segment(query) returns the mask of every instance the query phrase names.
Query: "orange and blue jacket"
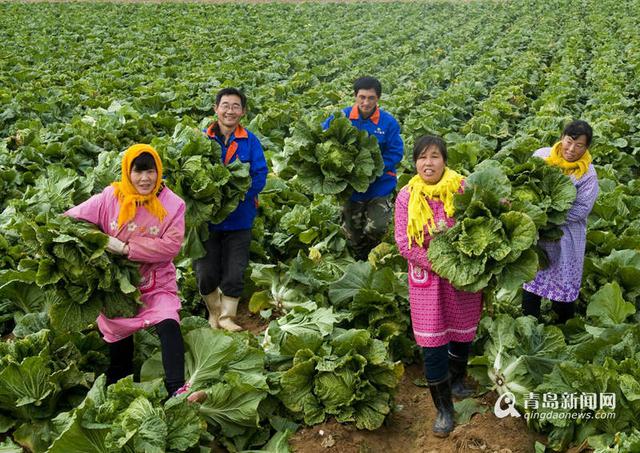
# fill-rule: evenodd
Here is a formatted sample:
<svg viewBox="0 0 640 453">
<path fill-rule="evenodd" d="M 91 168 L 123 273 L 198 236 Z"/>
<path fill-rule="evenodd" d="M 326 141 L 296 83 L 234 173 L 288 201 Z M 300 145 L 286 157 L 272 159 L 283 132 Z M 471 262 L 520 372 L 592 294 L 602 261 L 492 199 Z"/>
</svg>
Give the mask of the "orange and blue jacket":
<svg viewBox="0 0 640 453">
<path fill-rule="evenodd" d="M 210 231 L 230 231 L 251 229 L 257 212 L 258 202 L 258 195 L 264 188 L 268 171 L 263 149 L 259 139 L 251 132 L 239 125 L 229 138 L 228 143 L 224 142 L 224 136 L 219 134 L 216 121 L 204 130 L 208 138 L 216 141 L 222 148 L 222 164 L 227 165 L 237 159 L 244 163 L 249 163 L 250 167 L 251 185 L 244 198 L 233 212 L 221 223 L 209 225 Z"/>
<path fill-rule="evenodd" d="M 370 135 L 374 135 L 378 141 L 384 163 L 383 173 L 374 181 L 370 185 L 365 192 L 354 192 L 351 197 L 351 201 L 366 201 L 375 198 L 385 196 L 393 192 L 397 184 L 396 173 L 396 167 L 402 159 L 404 154 L 404 148 L 402 139 L 400 135 L 400 126 L 393 116 L 387 112 L 377 107 L 375 112 L 367 119 L 361 118 L 356 105 L 343 109 L 344 114 L 348 117 L 356 128 L 367 131 Z M 333 115 L 323 123 L 323 128 L 327 129 L 333 119 Z"/>
</svg>

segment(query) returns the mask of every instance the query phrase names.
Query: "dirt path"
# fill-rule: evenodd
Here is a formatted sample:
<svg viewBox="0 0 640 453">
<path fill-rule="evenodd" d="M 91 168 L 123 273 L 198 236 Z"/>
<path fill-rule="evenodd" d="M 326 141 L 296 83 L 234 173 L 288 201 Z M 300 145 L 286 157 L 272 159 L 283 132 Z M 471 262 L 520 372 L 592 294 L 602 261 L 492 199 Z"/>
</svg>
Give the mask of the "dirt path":
<svg viewBox="0 0 640 453">
<path fill-rule="evenodd" d="M 333 421 L 302 429 L 295 434 L 290 443 L 293 451 L 303 453 L 317 452 L 334 453 L 442 453 L 475 452 L 518 453 L 533 453 L 536 440 L 543 441 L 544 437 L 528 430 L 524 419 L 509 418 L 499 419 L 494 416 L 492 410 L 496 396 L 491 394 L 480 399 L 490 410 L 483 414 L 477 414 L 465 425 L 457 426 L 449 438 L 441 439 L 432 435 L 431 428 L 436 412 L 427 388 L 416 386 L 413 381 L 422 376 L 421 366 L 413 365 L 406 369 L 396 400 L 399 409 L 389 416 L 384 426 L 374 432 L 360 431 L 349 425 L 343 425 Z"/>
<path fill-rule="evenodd" d="M 493 413 L 493 406 L 498 395 L 488 394 L 478 399 L 488 408 L 487 413 L 474 415 L 469 422 L 456 428 L 449 438 L 441 439 L 433 436 L 431 429 L 436 412 L 428 389 L 414 384 L 414 380 L 422 377 L 422 369 L 418 363 L 407 367 L 395 399 L 397 408 L 387 419 L 384 426 L 375 431 L 359 431 L 353 425 L 341 424 L 332 419 L 322 424 L 302 428 L 292 437 L 290 444 L 292 451 L 300 453 L 451 453 L 466 452 L 533 453 L 536 440 L 544 442 L 545 437 L 527 429 L 525 420 L 509 417 L 499 420 Z M 250 314 L 246 308 L 246 303 L 239 306 L 238 322 L 254 333 L 259 333 L 268 326 L 259 316 Z"/>
</svg>

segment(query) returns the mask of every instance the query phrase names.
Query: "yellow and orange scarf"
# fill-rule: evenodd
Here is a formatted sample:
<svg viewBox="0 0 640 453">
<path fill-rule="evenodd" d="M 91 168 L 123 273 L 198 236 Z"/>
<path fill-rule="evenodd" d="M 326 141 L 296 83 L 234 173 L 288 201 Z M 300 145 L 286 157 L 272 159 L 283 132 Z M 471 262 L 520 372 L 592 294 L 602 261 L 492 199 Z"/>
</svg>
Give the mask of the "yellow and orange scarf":
<svg viewBox="0 0 640 453">
<path fill-rule="evenodd" d="M 581 156 L 581 158 L 574 162 L 567 162 L 562 155 L 562 143 L 560 140 L 552 147 L 550 156 L 545 159 L 547 165 L 559 167 L 566 176 L 574 175 L 576 179 L 579 179 L 588 171 L 589 165 L 592 161 L 592 158 L 588 150 Z"/>
<path fill-rule="evenodd" d="M 407 184 L 410 194 L 408 210 L 407 235 L 409 239 L 409 248 L 414 240 L 421 248 L 424 243 L 424 228 L 426 224 L 429 234 L 433 234 L 436 228 L 433 211 L 428 203 L 428 199 L 437 198 L 443 202 L 446 215 L 452 217 L 455 211 L 454 204 L 454 196 L 459 190 L 464 176 L 446 167 L 442 177 L 436 184 L 427 184 L 420 175 L 415 175 Z"/>
<path fill-rule="evenodd" d="M 110 185 L 116 189 L 114 193 L 120 204 L 120 209 L 118 217 L 118 228 L 135 218 L 137 207 L 143 204 L 148 212 L 162 221 L 167 214 L 167 212 L 157 196 L 158 191 L 162 183 L 162 173 L 163 169 L 161 160 L 156 150 L 148 144 L 136 144 L 128 148 L 123 156 L 121 181 L 114 182 Z M 140 195 L 135 188 L 130 179 L 132 162 L 144 152 L 151 154 L 155 162 L 158 176 L 153 191 L 147 195 Z"/>
</svg>

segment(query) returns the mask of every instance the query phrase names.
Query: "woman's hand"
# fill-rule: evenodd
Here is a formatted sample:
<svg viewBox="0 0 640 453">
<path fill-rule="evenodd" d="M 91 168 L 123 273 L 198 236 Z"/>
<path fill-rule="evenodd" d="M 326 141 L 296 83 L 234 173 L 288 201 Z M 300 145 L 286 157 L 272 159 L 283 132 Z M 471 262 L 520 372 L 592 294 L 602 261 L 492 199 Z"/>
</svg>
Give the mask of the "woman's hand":
<svg viewBox="0 0 640 453">
<path fill-rule="evenodd" d="M 443 233 L 450 228 L 444 220 L 439 220 L 435 225 L 433 230 L 433 234 L 436 235 L 442 233 Z M 427 245 L 426 243 L 425 246 Z"/>
<path fill-rule="evenodd" d="M 509 199 L 505 198 L 501 198 L 499 201 L 500 204 L 510 209 L 512 205 L 512 203 Z"/>
<path fill-rule="evenodd" d="M 120 255 L 128 255 L 129 248 L 127 244 L 114 237 L 109 236 L 108 242 L 106 250 L 112 253 Z"/>
</svg>

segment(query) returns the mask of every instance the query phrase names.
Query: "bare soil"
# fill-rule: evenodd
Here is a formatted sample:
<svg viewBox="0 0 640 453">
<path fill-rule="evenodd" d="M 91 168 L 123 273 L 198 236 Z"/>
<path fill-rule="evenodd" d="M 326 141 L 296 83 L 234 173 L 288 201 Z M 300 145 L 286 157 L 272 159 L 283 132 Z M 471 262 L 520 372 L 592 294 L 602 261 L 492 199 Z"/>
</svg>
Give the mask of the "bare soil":
<svg viewBox="0 0 640 453">
<path fill-rule="evenodd" d="M 395 398 L 396 409 L 390 414 L 382 427 L 375 431 L 362 431 L 349 424 L 341 424 L 332 419 L 322 424 L 300 429 L 290 440 L 291 451 L 302 453 L 447 453 L 470 452 L 511 453 L 533 453 L 536 440 L 544 443 L 545 437 L 528 429 L 524 419 L 508 417 L 500 420 L 493 413 L 493 407 L 497 398 L 496 394 L 490 393 L 479 398 L 480 403 L 488 408 L 487 412 L 474 415 L 468 423 L 456 427 L 448 438 L 442 439 L 434 436 L 431 429 L 436 413 L 428 388 L 417 386 L 413 382 L 422 376 L 421 364 L 415 364 L 407 367 Z M 240 303 L 236 322 L 256 334 L 266 329 L 268 323 L 259 316 L 248 312 L 246 303 Z"/>
<path fill-rule="evenodd" d="M 248 309 L 248 301 L 244 300 L 241 300 L 238 306 L 237 315 L 235 321 L 240 326 L 256 335 L 260 334 L 268 328 L 269 321 L 264 319 L 258 314 L 251 313 Z"/>
<path fill-rule="evenodd" d="M 536 440 L 544 441 L 544 436 L 529 431 L 524 420 L 509 417 L 504 419 L 494 417 L 492 409 L 496 399 L 496 395 L 489 394 L 479 400 L 490 409 L 485 414 L 475 414 L 467 424 L 457 426 L 448 438 L 443 439 L 434 436 L 431 429 L 436 413 L 428 388 L 416 386 L 413 381 L 422 376 L 421 365 L 412 365 L 406 369 L 396 399 L 397 409 L 387 419 L 383 427 L 375 431 L 361 431 L 350 425 L 343 425 L 332 420 L 322 424 L 302 429 L 295 434 L 290 442 L 292 450 L 296 452 L 385 453 L 447 453 L 470 452 L 521 453 L 533 453 Z"/>
</svg>

